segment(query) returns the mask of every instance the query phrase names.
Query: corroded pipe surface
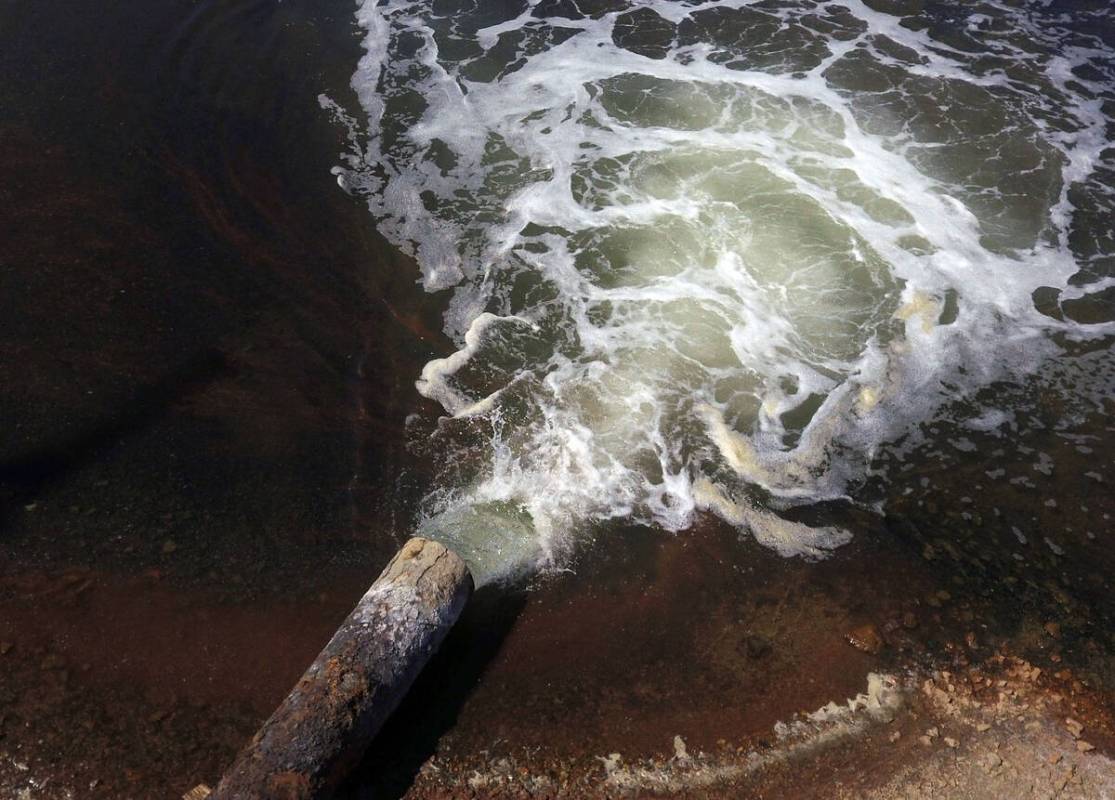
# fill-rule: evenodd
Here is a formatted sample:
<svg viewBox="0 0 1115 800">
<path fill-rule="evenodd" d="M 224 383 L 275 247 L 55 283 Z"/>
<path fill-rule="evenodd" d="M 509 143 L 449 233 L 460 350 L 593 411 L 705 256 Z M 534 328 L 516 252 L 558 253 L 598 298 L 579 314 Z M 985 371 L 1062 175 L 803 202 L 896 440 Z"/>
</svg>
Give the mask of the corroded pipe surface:
<svg viewBox="0 0 1115 800">
<path fill-rule="evenodd" d="M 462 558 L 438 543 L 415 537 L 405 544 L 343 623 L 288 696 L 236 758 L 209 800 L 305 800 L 329 797 L 402 698 L 457 619 L 473 589 L 473 580 Z"/>
</svg>

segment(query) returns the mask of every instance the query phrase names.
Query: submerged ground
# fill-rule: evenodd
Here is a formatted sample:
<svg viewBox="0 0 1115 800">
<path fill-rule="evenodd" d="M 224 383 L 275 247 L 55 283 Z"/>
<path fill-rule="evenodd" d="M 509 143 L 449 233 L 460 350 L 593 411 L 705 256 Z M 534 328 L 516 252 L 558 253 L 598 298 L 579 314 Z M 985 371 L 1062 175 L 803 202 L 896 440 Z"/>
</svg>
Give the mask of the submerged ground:
<svg viewBox="0 0 1115 800">
<path fill-rule="evenodd" d="M 169 2 L 78 10 L 69 3 L 8 4 L 0 14 L 0 221 L 5 249 L 0 261 L 0 691 L 0 796 L 174 798 L 200 782 L 212 783 L 305 667 L 409 531 L 413 504 L 427 490 L 437 455 L 407 447 L 404 419 L 432 427 L 442 410 L 413 391 L 422 364 L 453 349 L 441 332 L 444 299 L 415 286 L 416 267 L 375 235 L 362 202 L 338 191 L 329 172 L 346 141 L 316 101 L 321 91 L 342 92 L 360 55 L 347 3 Z M 618 524 L 600 529 L 562 573 L 482 593 L 345 793 L 352 797 L 704 795 L 731 797 L 1102 797 L 1113 792 L 1115 646 L 1112 610 L 1111 397 L 1097 407 L 1058 390 L 1074 377 L 1055 364 L 1019 387 L 994 386 L 1026 420 L 1010 433 L 940 431 L 868 493 L 884 510 L 833 504 L 800 514 L 856 532 L 852 542 L 821 563 L 784 559 L 710 516 L 680 535 Z M 1071 369 L 1111 375 L 1110 341 L 1092 342 Z M 869 692 L 853 713 L 807 714 Z"/>
</svg>

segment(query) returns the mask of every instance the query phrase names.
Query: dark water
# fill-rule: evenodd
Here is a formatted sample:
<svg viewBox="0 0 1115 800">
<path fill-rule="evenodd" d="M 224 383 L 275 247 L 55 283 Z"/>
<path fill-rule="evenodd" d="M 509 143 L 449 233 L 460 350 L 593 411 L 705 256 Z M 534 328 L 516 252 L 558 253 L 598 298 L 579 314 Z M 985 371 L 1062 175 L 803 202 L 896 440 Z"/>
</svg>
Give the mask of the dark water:
<svg viewBox="0 0 1115 800">
<path fill-rule="evenodd" d="M 213 776 L 313 655 L 407 530 L 400 516 L 410 489 L 400 422 L 413 406 L 410 378 L 439 343 L 423 319 L 423 297 L 367 224 L 361 206 L 338 191 L 328 171 L 344 139 L 315 103 L 323 86 L 345 87 L 356 51 L 347 4 L 169 3 L 84 7 L 66 3 L 5 4 L 0 16 L 4 45 L 0 63 L 0 205 L 3 230 L 0 485 L 3 668 L 0 672 L 0 747 L 61 786 L 98 783 L 100 796 L 167 796 Z"/>
<path fill-rule="evenodd" d="M 7 3 L 0 12 L 0 371 L 0 788 L 14 792 L 33 785 L 42 796 L 165 797 L 211 782 L 298 675 L 413 524 L 439 470 L 445 439 L 426 440 L 443 410 L 413 388 L 424 364 L 456 347 L 442 331 L 448 297 L 418 286 L 419 266 L 381 238 L 363 200 L 340 191 L 330 171 L 348 148 L 347 131 L 320 107 L 322 92 L 349 109 L 360 107 L 349 83 L 363 51 L 350 2 L 125 2 L 101 9 L 59 2 Z M 1054 657 L 1109 691 L 1113 687 L 1111 501 L 1112 398 L 1088 395 L 1080 378 L 1110 372 L 1109 339 L 1080 343 L 1021 384 L 991 384 L 978 403 L 955 402 L 949 423 L 925 422 L 928 436 L 877 480 L 867 477 L 857 503 L 833 502 L 790 513 L 801 522 L 853 530 L 852 542 L 823 563 L 784 559 L 707 514 L 678 535 L 616 521 L 592 528 L 565 563 L 571 571 L 481 597 L 350 791 L 401 793 L 434 750 L 467 760 L 532 748 L 540 760 L 661 752 L 678 733 L 695 747 L 762 736 L 777 719 L 861 691 L 867 670 L 952 658 L 967 629 L 1042 661 Z M 914 613 L 919 627 L 892 632 L 893 645 L 877 657 L 847 647 L 843 634 L 866 621 L 882 627 Z M 955 422 L 978 416 L 989 400 L 1013 409 L 1014 423 L 981 432 Z M 1060 624 L 1059 640 L 1041 633 L 1050 620 Z M 1100 321 L 1110 309 L 1093 300 Z"/>
</svg>

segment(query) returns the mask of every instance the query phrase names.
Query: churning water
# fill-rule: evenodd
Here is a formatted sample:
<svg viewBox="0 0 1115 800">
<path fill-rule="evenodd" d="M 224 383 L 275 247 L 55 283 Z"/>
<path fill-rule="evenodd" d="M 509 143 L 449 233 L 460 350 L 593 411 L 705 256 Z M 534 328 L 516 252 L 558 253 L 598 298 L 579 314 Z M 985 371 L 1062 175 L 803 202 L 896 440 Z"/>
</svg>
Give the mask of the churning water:
<svg viewBox="0 0 1115 800">
<path fill-rule="evenodd" d="M 444 406 L 453 446 L 442 484 L 428 496 L 422 528 L 462 550 L 485 578 L 524 566 L 559 565 L 578 535 L 604 519 L 622 517 L 679 531 L 708 509 L 782 553 L 819 557 L 850 538 L 844 530 L 801 526 L 777 515 L 790 505 L 848 496 L 878 450 L 939 413 L 947 402 L 997 380 L 1020 378 L 1069 341 L 1111 335 L 1113 322 L 1072 312 L 1115 284 L 1112 112 L 1115 105 L 1115 58 L 1094 25 L 1115 13 L 1101 5 L 1069 12 L 1041 2 L 920 3 L 618 0 L 525 0 L 521 2 L 366 0 L 357 12 L 367 50 L 353 78 L 362 112 L 321 99 L 351 126 L 353 149 L 337 172 L 342 187 L 363 193 L 382 233 L 415 258 L 427 291 L 452 290 L 445 323 L 459 350 L 424 367 L 417 390 Z"/>
</svg>

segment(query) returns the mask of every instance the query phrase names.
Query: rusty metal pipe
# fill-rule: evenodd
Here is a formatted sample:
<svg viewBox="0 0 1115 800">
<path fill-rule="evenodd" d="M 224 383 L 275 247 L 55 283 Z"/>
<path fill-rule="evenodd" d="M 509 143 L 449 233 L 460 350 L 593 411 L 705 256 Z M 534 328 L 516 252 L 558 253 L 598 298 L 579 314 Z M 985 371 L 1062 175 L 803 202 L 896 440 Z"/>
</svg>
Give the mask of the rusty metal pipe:
<svg viewBox="0 0 1115 800">
<path fill-rule="evenodd" d="M 359 602 L 280 706 L 242 750 L 211 795 L 209 800 L 319 800 L 330 796 L 357 761 L 458 618 L 473 589 L 473 580 L 463 559 L 436 542 L 415 537 L 405 544 Z"/>
</svg>

